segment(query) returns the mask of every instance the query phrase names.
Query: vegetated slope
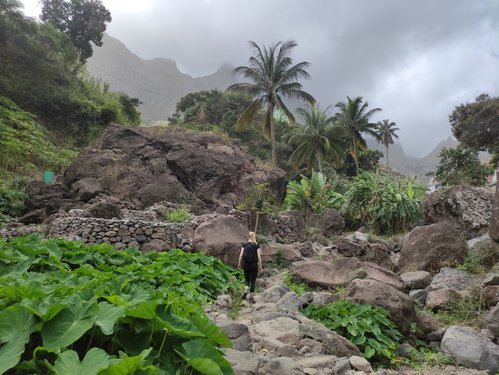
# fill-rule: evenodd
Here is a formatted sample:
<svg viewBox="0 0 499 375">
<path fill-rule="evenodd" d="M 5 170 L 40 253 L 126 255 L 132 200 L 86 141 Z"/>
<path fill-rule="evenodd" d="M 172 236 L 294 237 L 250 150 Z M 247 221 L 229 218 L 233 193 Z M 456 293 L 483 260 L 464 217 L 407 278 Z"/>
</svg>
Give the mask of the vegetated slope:
<svg viewBox="0 0 499 375">
<path fill-rule="evenodd" d="M 133 97 L 138 97 L 142 102 L 140 109 L 144 121 L 159 120 L 165 120 L 175 112 L 176 103 L 185 95 L 192 92 L 215 89 L 224 90 L 235 81 L 231 66 L 224 64 L 214 73 L 208 76 L 196 78 L 179 71 L 174 60 L 165 58 L 157 58 L 150 60 L 144 60 L 129 51 L 125 45 L 117 39 L 105 34 L 103 38 L 103 47 L 95 48 L 93 56 L 87 61 L 88 70 L 92 76 L 109 83 L 112 90 L 121 91 Z"/>
<path fill-rule="evenodd" d="M 141 253 L 136 250 L 116 251 L 109 245 L 86 246 L 77 242 L 58 240 L 45 241 L 37 237 L 24 237 L 9 242 L 0 238 L 0 338 L 0 374 L 14 368 L 33 373 L 54 373 L 58 375 L 73 373 L 98 374 L 135 373 L 154 374 L 160 369 L 166 374 L 180 373 L 205 374 L 233 374 L 230 364 L 217 349 L 218 346 L 230 347 L 232 342 L 205 315 L 202 306 L 212 300 L 223 290 L 233 286 L 235 272 L 215 258 L 202 254 L 191 254 L 176 250 L 160 253 Z"/>
</svg>

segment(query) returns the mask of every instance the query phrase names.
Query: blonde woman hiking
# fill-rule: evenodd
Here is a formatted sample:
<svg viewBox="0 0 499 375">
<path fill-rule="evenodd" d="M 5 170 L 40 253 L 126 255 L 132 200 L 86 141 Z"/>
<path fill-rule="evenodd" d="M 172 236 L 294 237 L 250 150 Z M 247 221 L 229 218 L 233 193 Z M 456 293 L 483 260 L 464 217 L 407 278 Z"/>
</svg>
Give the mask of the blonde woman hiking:
<svg viewBox="0 0 499 375">
<path fill-rule="evenodd" d="M 248 296 L 249 303 L 254 303 L 254 299 L 253 294 L 255 290 L 255 284 L 258 273 L 263 270 L 260 246 L 256 242 L 256 237 L 255 233 L 250 231 L 248 234 L 248 241 L 242 245 L 239 256 L 238 267 L 243 269 L 245 280 L 245 288 L 242 297 L 244 300 Z M 248 289 L 249 291 L 249 297 L 248 294 Z"/>
</svg>

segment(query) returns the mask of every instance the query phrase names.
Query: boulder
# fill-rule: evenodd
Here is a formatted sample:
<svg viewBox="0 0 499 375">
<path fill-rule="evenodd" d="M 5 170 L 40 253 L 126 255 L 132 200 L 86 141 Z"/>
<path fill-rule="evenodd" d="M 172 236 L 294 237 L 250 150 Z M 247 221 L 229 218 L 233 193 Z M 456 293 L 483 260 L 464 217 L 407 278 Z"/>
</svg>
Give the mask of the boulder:
<svg viewBox="0 0 499 375">
<path fill-rule="evenodd" d="M 481 294 L 481 298 L 482 304 L 485 308 L 489 308 L 496 305 L 499 301 L 499 285 L 494 285 L 492 286 L 487 286 L 482 290 Z"/>
<path fill-rule="evenodd" d="M 467 244 L 461 233 L 456 230 L 448 223 L 443 222 L 430 225 L 417 227 L 409 233 L 403 242 L 400 254 L 399 267 L 404 271 L 427 271 L 433 274 L 439 271 L 441 267 L 446 265 L 459 264 L 464 260 L 467 254 Z"/>
<path fill-rule="evenodd" d="M 466 367 L 481 370 L 485 370 L 494 375 L 499 369 L 499 346 L 493 343 L 488 339 L 470 327 L 450 326 L 444 334 L 441 344 L 441 350 L 445 353 L 451 355 L 460 364 Z"/>
<path fill-rule="evenodd" d="M 494 334 L 496 338 L 499 338 L 499 304 L 498 304 L 490 310 L 485 316 L 484 320 L 485 324 L 485 327 L 489 330 Z"/>
<path fill-rule="evenodd" d="M 428 291 L 432 291 L 440 289 L 448 289 L 453 290 L 457 292 L 462 292 L 467 288 L 478 282 L 478 279 L 467 272 L 455 269 L 444 267 L 433 278 L 430 285 L 428 287 Z"/>
<path fill-rule="evenodd" d="M 357 258 L 364 262 L 369 262 L 374 263 L 386 269 L 392 270 L 392 271 L 396 269 L 395 265 L 392 259 L 392 255 L 389 248 L 386 244 L 380 242 L 378 243 L 366 243 L 367 247 L 365 253 Z"/>
<path fill-rule="evenodd" d="M 267 320 L 257 323 L 253 326 L 253 330 L 257 335 L 262 336 L 273 338 L 285 344 L 289 344 L 293 345 L 297 344 L 300 338 L 300 324 L 297 320 L 286 317 L 280 317 L 271 320 Z"/>
<path fill-rule="evenodd" d="M 275 285 L 271 287 L 262 292 L 260 297 L 263 303 L 274 303 L 276 302 L 287 293 L 291 290 L 286 286 L 282 285 Z"/>
<path fill-rule="evenodd" d="M 364 254 L 368 245 L 367 243 L 363 242 L 358 243 L 344 237 L 342 237 L 335 240 L 330 244 L 337 248 L 337 252 L 347 257 L 358 257 Z"/>
<path fill-rule="evenodd" d="M 74 196 L 80 201 L 87 202 L 96 196 L 104 191 L 98 179 L 89 177 L 87 178 L 83 178 L 75 182 L 72 186 L 71 191 Z"/>
<path fill-rule="evenodd" d="M 489 231 L 489 237 L 494 241 L 498 243 L 499 243 L 499 184 L 496 183 L 496 189 L 493 201 L 491 216 L 490 226 Z"/>
<path fill-rule="evenodd" d="M 462 233 L 468 239 L 476 237 L 488 231 L 491 220 L 492 194 L 486 190 L 482 188 L 467 186 L 456 186 L 449 189 L 440 189 L 426 196 L 422 203 L 423 212 L 427 223 L 436 223 L 446 221 L 450 223 L 456 230 Z"/>
<path fill-rule="evenodd" d="M 298 243 L 292 244 L 280 244 L 273 243 L 267 244 L 261 246 L 262 262 L 275 261 L 277 256 L 282 256 L 284 261 L 293 262 L 298 261 L 303 258 L 300 252 Z"/>
<path fill-rule="evenodd" d="M 259 213 L 259 220 L 258 229 L 257 231 L 259 235 L 270 236 L 280 243 L 300 242 L 305 240 L 306 236 L 304 216 L 301 211 L 282 211 L 284 212 L 272 213 Z M 249 228 L 255 228 L 256 214 L 251 214 L 249 221 Z"/>
<path fill-rule="evenodd" d="M 417 305 L 421 307 L 425 306 L 428 293 L 426 289 L 417 289 L 409 291 L 409 295 L 414 301 Z"/>
<path fill-rule="evenodd" d="M 308 261 L 298 264 L 294 264 L 291 269 L 291 274 L 292 276 L 301 280 L 311 287 L 319 287 L 324 289 L 340 287 L 344 287 L 350 283 L 354 278 L 365 278 L 367 275 L 366 271 L 362 268 L 362 264 L 357 258 L 341 258 L 330 262 L 320 261 Z"/>
<path fill-rule="evenodd" d="M 366 278 L 379 281 L 387 284 L 399 290 L 403 290 L 403 280 L 397 275 L 373 263 L 365 262 L 361 262 L 356 258 L 340 258 L 329 261 L 311 261 L 301 262 L 292 266 L 291 271 L 292 276 L 302 280 L 311 287 L 320 287 L 324 289 L 340 287 L 345 287 L 354 279 L 358 278 L 362 279 Z"/>
<path fill-rule="evenodd" d="M 252 340 L 249 331 L 248 326 L 242 323 L 235 322 L 231 320 L 226 320 L 217 323 L 218 326 L 222 331 L 231 341 L 233 345 L 233 349 L 244 352 L 245 351 L 252 351 Z"/>
<path fill-rule="evenodd" d="M 436 319 L 434 315 L 427 314 L 423 314 L 420 316 L 418 316 L 417 321 L 418 332 L 417 333 L 419 338 L 424 339 L 432 332 L 436 332 L 442 329 L 442 324 Z"/>
<path fill-rule="evenodd" d="M 432 281 L 432 277 L 430 273 L 425 271 L 416 271 L 414 272 L 406 272 L 401 274 L 400 277 L 402 278 L 406 290 L 425 289 Z"/>
<path fill-rule="evenodd" d="M 121 208 L 118 202 L 108 201 L 100 201 L 93 204 L 86 210 L 85 215 L 86 217 L 90 217 L 108 219 L 117 219 L 121 218 Z"/>
<path fill-rule="evenodd" d="M 327 238 L 332 238 L 337 235 L 342 233 L 345 228 L 345 221 L 336 209 L 331 208 L 327 208 L 323 213 L 317 214 L 313 214 L 307 224 L 310 226 L 318 228 L 322 234 Z"/>
<path fill-rule="evenodd" d="M 416 320 L 416 314 L 413 301 L 409 296 L 387 284 L 372 280 L 368 280 L 354 279 L 349 285 L 346 291 L 347 298 L 358 303 L 364 303 L 384 308 L 388 311 L 392 320 L 397 326 L 402 333 L 407 333 L 410 329 L 410 324 Z"/>
<path fill-rule="evenodd" d="M 459 293 L 452 289 L 444 288 L 439 289 L 428 292 L 426 300 L 426 306 L 434 311 L 438 311 L 443 309 L 452 302 L 457 301 L 460 297 Z"/>
<path fill-rule="evenodd" d="M 335 332 L 330 330 L 321 324 L 305 317 L 306 316 L 300 316 L 300 326 L 299 324 L 300 337 L 314 340 L 322 343 L 323 350 L 321 354 L 333 354 L 340 357 L 350 357 L 353 355 L 360 355 L 360 352 L 358 348 L 345 338 Z"/>
<path fill-rule="evenodd" d="M 238 222 L 234 217 L 227 215 L 214 216 L 211 220 L 203 222 L 195 230 L 194 237 L 192 243 L 193 248 L 199 252 L 204 252 L 217 257 L 227 264 L 233 266 L 237 266 L 241 245 L 247 238 L 248 229 Z"/>
<path fill-rule="evenodd" d="M 361 371 L 365 373 L 369 373 L 373 372 L 373 370 L 370 364 L 367 360 L 362 357 L 358 356 L 351 356 L 349 359 L 351 367 L 357 371 Z"/>
<path fill-rule="evenodd" d="M 265 365 L 263 369 L 263 373 L 267 375 L 284 375 L 282 374 L 291 375 L 306 375 L 303 371 L 293 359 L 286 357 L 276 357 L 278 358 L 273 358 Z"/>
</svg>

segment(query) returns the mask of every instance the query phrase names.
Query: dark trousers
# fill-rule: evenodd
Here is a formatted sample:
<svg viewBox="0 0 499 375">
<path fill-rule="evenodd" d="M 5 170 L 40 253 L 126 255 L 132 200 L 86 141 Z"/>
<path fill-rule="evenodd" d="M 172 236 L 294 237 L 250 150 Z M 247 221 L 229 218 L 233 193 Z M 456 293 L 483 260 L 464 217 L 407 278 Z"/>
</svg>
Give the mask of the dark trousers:
<svg viewBox="0 0 499 375">
<path fill-rule="evenodd" d="M 245 281 L 245 285 L 250 287 L 250 291 L 252 294 L 255 290 L 255 284 L 258 272 L 258 266 L 256 263 L 253 267 L 253 265 L 248 266 L 244 266 L 243 270 L 244 272 Z"/>
</svg>

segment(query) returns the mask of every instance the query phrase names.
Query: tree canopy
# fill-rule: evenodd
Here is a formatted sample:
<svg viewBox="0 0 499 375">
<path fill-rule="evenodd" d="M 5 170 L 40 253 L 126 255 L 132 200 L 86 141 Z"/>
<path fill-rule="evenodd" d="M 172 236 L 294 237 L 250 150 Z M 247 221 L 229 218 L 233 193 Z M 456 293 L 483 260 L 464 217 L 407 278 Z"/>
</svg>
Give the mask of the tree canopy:
<svg viewBox="0 0 499 375">
<path fill-rule="evenodd" d="M 396 132 L 401 129 L 397 128 L 395 123 L 388 120 L 389 119 L 384 119 L 376 124 L 377 141 L 385 146 L 386 153 L 385 158 L 386 156 L 386 167 L 389 168 L 388 155 L 388 149 L 389 145 L 394 143 L 394 138 L 398 138 Z"/>
<path fill-rule="evenodd" d="M 227 90 L 246 93 L 252 97 L 253 101 L 240 116 L 236 123 L 236 129 L 241 130 L 249 127 L 261 109 L 265 109 L 263 133 L 271 140 L 272 150 L 272 164 L 276 166 L 276 138 L 273 117 L 275 109 L 281 108 L 289 119 L 294 123 L 294 116 L 284 103 L 283 98 L 300 100 L 313 103 L 313 97 L 302 89 L 302 85 L 298 81 L 302 79 L 309 79 L 311 75 L 307 72 L 308 62 L 300 62 L 293 65 L 293 61 L 290 55 L 293 48 L 298 45 L 293 39 L 284 42 L 280 41 L 268 47 L 261 47 L 253 41 L 249 42 L 255 53 L 249 59 L 249 66 L 240 66 L 234 69 L 235 73 L 245 78 L 248 82 L 234 84 Z"/>
<path fill-rule="evenodd" d="M 74 45 L 80 52 L 80 58 L 83 63 L 87 59 L 92 56 L 93 52 L 91 42 L 97 46 L 101 46 L 103 34 L 105 32 L 107 23 L 111 22 L 111 14 L 104 6 L 100 0 L 72 0 L 68 1 L 62 0 L 41 0 L 42 7 L 41 20 L 49 22 L 59 30 L 67 35 Z"/>
<path fill-rule="evenodd" d="M 495 163 L 499 163 L 499 97 L 491 97 L 487 94 L 481 94 L 471 103 L 461 104 L 454 109 L 449 118 L 453 133 L 462 145 L 473 150 L 483 151 L 487 151 L 493 155 L 493 159 Z"/>
<path fill-rule="evenodd" d="M 363 102 L 363 97 L 357 97 L 353 99 L 347 97 L 347 102 L 338 102 L 336 105 L 340 111 L 336 117 L 337 123 L 346 128 L 350 135 L 352 143 L 351 154 L 354 159 L 356 168 L 356 174 L 359 174 L 359 167 L 358 154 L 360 150 L 365 150 L 367 146 L 362 134 L 363 133 L 369 134 L 376 138 L 378 136 L 375 130 L 377 124 L 370 122 L 370 118 L 376 113 L 382 110 L 379 108 L 374 108 L 370 110 L 367 110 L 368 102 Z"/>
</svg>

